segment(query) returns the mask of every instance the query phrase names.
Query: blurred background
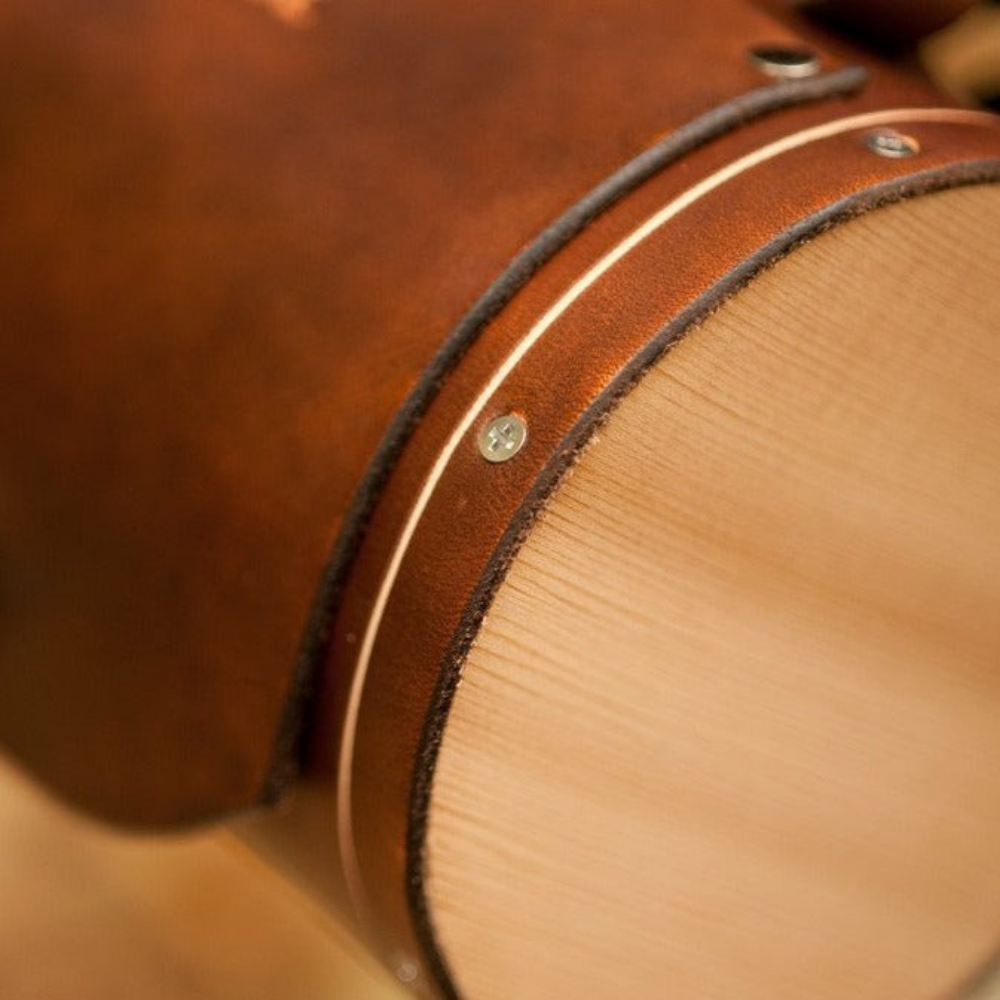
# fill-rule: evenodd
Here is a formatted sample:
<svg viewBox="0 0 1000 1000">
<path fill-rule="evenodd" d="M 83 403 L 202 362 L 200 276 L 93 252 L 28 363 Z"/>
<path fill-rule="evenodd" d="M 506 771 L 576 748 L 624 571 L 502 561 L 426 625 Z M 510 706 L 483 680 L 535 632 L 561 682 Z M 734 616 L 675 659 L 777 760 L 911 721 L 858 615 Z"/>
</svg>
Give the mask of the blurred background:
<svg viewBox="0 0 1000 1000">
<path fill-rule="evenodd" d="M 138 837 L 119 834 L 78 816 L 52 800 L 0 756 L 0 999 L 14 1000 L 400 1000 L 402 994 L 338 924 L 231 835 L 217 830 L 178 837 Z"/>
</svg>

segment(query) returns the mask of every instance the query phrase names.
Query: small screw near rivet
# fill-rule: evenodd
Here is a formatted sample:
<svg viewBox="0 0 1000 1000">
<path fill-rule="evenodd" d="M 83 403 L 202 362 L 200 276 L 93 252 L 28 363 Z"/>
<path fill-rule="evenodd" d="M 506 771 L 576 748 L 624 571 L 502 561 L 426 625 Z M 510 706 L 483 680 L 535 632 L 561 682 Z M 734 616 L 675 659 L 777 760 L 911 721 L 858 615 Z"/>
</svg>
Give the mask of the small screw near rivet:
<svg viewBox="0 0 1000 1000">
<path fill-rule="evenodd" d="M 747 57 L 753 66 L 767 75 L 782 79 L 791 79 L 812 76 L 819 72 L 820 61 L 816 53 L 811 48 L 779 43 L 755 45 L 748 50 Z"/>
<path fill-rule="evenodd" d="M 905 158 L 918 154 L 920 147 L 918 141 L 912 137 L 890 129 L 884 129 L 868 133 L 865 139 L 865 143 L 869 150 L 881 156 L 889 158 Z"/>
<path fill-rule="evenodd" d="M 492 463 L 502 463 L 514 457 L 523 447 L 527 440 L 528 433 L 526 423 L 515 414 L 508 414 L 492 420 L 484 427 L 479 437 L 479 451 L 483 458 Z"/>
</svg>

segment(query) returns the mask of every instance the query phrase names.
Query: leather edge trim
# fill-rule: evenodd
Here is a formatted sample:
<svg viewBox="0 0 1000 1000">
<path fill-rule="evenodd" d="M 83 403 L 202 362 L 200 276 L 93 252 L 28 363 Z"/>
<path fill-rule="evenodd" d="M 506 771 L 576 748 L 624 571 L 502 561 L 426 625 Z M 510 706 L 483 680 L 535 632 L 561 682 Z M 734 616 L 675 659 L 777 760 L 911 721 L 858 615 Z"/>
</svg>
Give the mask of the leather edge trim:
<svg viewBox="0 0 1000 1000">
<path fill-rule="evenodd" d="M 406 850 L 406 893 L 415 934 L 441 996 L 447 1000 L 463 1000 L 454 986 L 448 964 L 438 944 L 424 888 L 424 848 L 434 773 L 449 711 L 466 658 L 485 615 L 512 562 L 545 505 L 593 436 L 648 370 L 691 330 L 751 281 L 806 242 L 844 222 L 890 204 L 952 188 L 987 183 L 1000 183 L 1000 159 L 986 159 L 930 170 L 873 186 L 843 199 L 801 221 L 755 252 L 671 321 L 617 375 L 574 424 L 523 501 L 493 553 L 468 604 L 439 671 L 415 761 L 409 811 Z"/>
<path fill-rule="evenodd" d="M 261 800 L 262 804 L 273 804 L 297 774 L 310 721 L 307 706 L 315 690 L 317 675 L 328 648 L 330 629 L 343 587 L 379 498 L 397 460 L 441 386 L 480 333 L 530 279 L 532 275 L 588 225 L 634 189 L 689 152 L 749 122 L 789 107 L 854 94 L 866 85 L 870 73 L 862 66 L 850 66 L 809 78 L 783 81 L 751 90 L 699 116 L 633 158 L 582 197 L 517 254 L 446 338 L 393 418 L 356 489 L 323 572 L 306 623 Z"/>
</svg>

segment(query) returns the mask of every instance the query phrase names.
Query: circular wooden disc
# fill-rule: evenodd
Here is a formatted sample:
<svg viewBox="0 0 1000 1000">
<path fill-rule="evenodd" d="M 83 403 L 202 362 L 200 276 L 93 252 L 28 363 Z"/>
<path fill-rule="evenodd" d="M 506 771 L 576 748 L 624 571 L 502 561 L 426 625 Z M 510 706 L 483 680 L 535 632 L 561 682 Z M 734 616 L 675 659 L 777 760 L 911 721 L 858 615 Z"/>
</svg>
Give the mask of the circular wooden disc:
<svg viewBox="0 0 1000 1000">
<path fill-rule="evenodd" d="M 428 821 L 425 892 L 435 937 L 463 1000 L 653 1000 L 919 1000 L 949 996 L 1000 947 L 1000 297 L 1000 186 L 945 192 L 885 208 L 826 232 L 765 272 L 666 355 L 621 404 L 560 487 L 518 554 L 468 657 L 440 748 Z"/>
</svg>

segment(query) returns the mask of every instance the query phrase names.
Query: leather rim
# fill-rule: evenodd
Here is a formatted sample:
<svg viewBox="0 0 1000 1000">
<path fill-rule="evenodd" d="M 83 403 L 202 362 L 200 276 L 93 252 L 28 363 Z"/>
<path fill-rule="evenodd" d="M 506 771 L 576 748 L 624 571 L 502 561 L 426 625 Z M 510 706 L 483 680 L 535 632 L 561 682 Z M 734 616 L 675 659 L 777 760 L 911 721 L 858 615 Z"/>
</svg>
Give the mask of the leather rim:
<svg viewBox="0 0 1000 1000">
<path fill-rule="evenodd" d="M 705 294 L 684 309 L 660 310 L 671 330 L 695 321 L 691 311 L 708 295 L 728 295 L 759 270 L 823 227 L 882 203 L 941 188 L 992 179 L 1000 168 L 995 145 L 997 120 L 984 113 L 910 107 L 849 116 L 856 129 L 894 123 L 906 128 L 927 126 L 927 155 L 911 161 L 883 159 L 863 150 L 863 132 L 848 137 L 824 104 L 761 119 L 720 143 L 701 143 L 684 153 L 682 170 L 661 170 L 590 224 L 525 287 L 512 303 L 487 321 L 488 335 L 479 342 L 480 328 L 453 363 L 457 373 L 434 387 L 435 406 L 421 423 L 407 429 L 414 442 L 396 457 L 398 466 L 380 501 L 352 574 L 352 585 L 338 609 L 328 673 L 333 685 L 332 702 L 338 712 L 357 652 L 354 645 L 369 619 L 371 598 L 392 552 L 385 552 L 426 473 L 427 458 L 453 430 L 456 402 L 484 377 L 482 365 L 503 344 L 522 335 L 526 312 L 547 307 L 564 283 L 578 275 L 597 246 L 627 220 L 630 229 L 648 214 L 651 199 L 741 159 L 738 150 L 757 150 L 808 131 L 845 140 L 835 149 L 809 151 L 806 174 L 799 159 L 795 181 L 786 184 L 782 169 L 771 169 L 764 178 L 731 184 L 716 214 L 752 204 L 767 219 L 769 210 L 783 205 L 779 222 L 746 226 L 734 238 L 739 249 L 723 270 L 710 263 L 691 285 Z M 418 580 L 417 611 L 438 600 L 447 610 L 435 606 L 436 638 L 418 643 L 405 634 L 405 623 L 420 629 L 412 607 L 385 620 L 392 635 L 375 649 L 375 683 L 364 687 L 375 723 L 364 735 L 369 746 L 376 728 L 382 735 L 376 762 L 362 761 L 359 799 L 361 864 L 344 865 L 358 919 L 393 961 L 407 966 L 410 954 L 423 951 L 444 995 L 454 996 L 445 964 L 435 945 L 422 885 L 422 842 L 436 749 L 462 656 L 503 573 L 505 550 L 509 559 L 555 480 L 543 488 L 545 476 L 560 474 L 572 463 L 572 434 L 552 439 L 552 433 L 532 461 L 533 479 L 519 470 L 516 503 L 508 480 L 505 515 L 491 497 L 483 535 L 465 548 L 468 538 L 448 539 L 469 567 L 455 579 L 431 576 Z M 601 347 L 593 364 L 615 386 L 664 337 L 661 333 L 621 356 L 621 346 Z M 565 401 L 565 421 L 582 419 L 605 400 L 609 385 L 596 370 L 586 377 L 596 384 L 595 396 Z M 860 102 L 860 110 L 887 107 L 879 87 Z M 483 480 L 478 470 L 466 468 L 465 486 L 480 488 Z M 424 521 L 441 521 L 442 505 L 435 498 Z M 414 596 L 413 574 L 396 589 Z M 336 791 L 350 802 L 350 781 Z M 353 844 L 353 822 L 348 809 L 346 823 Z M 426 595 L 427 579 L 434 581 L 432 597 Z M 462 472 L 444 468 L 452 480 Z M 357 769 L 348 761 L 348 778 Z"/>
<path fill-rule="evenodd" d="M 468 311 L 435 354 L 389 425 L 352 499 L 319 584 L 303 636 L 289 699 L 285 706 L 263 801 L 275 802 L 290 779 L 289 770 L 305 727 L 306 704 L 314 693 L 311 683 L 326 655 L 332 621 L 349 574 L 374 511 L 403 450 L 443 384 L 482 331 L 541 267 L 587 226 L 639 186 L 692 151 L 752 121 L 795 106 L 851 95 L 864 87 L 870 74 L 864 67 L 850 66 L 802 79 L 784 80 L 743 93 L 697 118 L 632 159 L 577 201 L 519 253 Z"/>
<path fill-rule="evenodd" d="M 489 560 L 481 580 L 462 617 L 462 621 L 441 668 L 421 739 L 410 803 L 406 882 L 415 931 L 440 995 L 448 1000 L 461 1000 L 445 958 L 438 944 L 425 891 L 424 846 L 436 763 L 448 715 L 465 660 L 487 612 L 512 563 L 536 519 L 588 443 L 649 368 L 722 303 L 799 246 L 832 227 L 890 204 L 950 188 L 985 183 L 1000 183 L 1000 160 L 989 160 L 933 170 L 877 185 L 812 215 L 751 256 L 671 322 L 621 371 L 577 420 L 519 508 Z M 992 961 L 972 975 L 956 997 L 963 997 L 978 988 L 994 969 Z"/>
</svg>

